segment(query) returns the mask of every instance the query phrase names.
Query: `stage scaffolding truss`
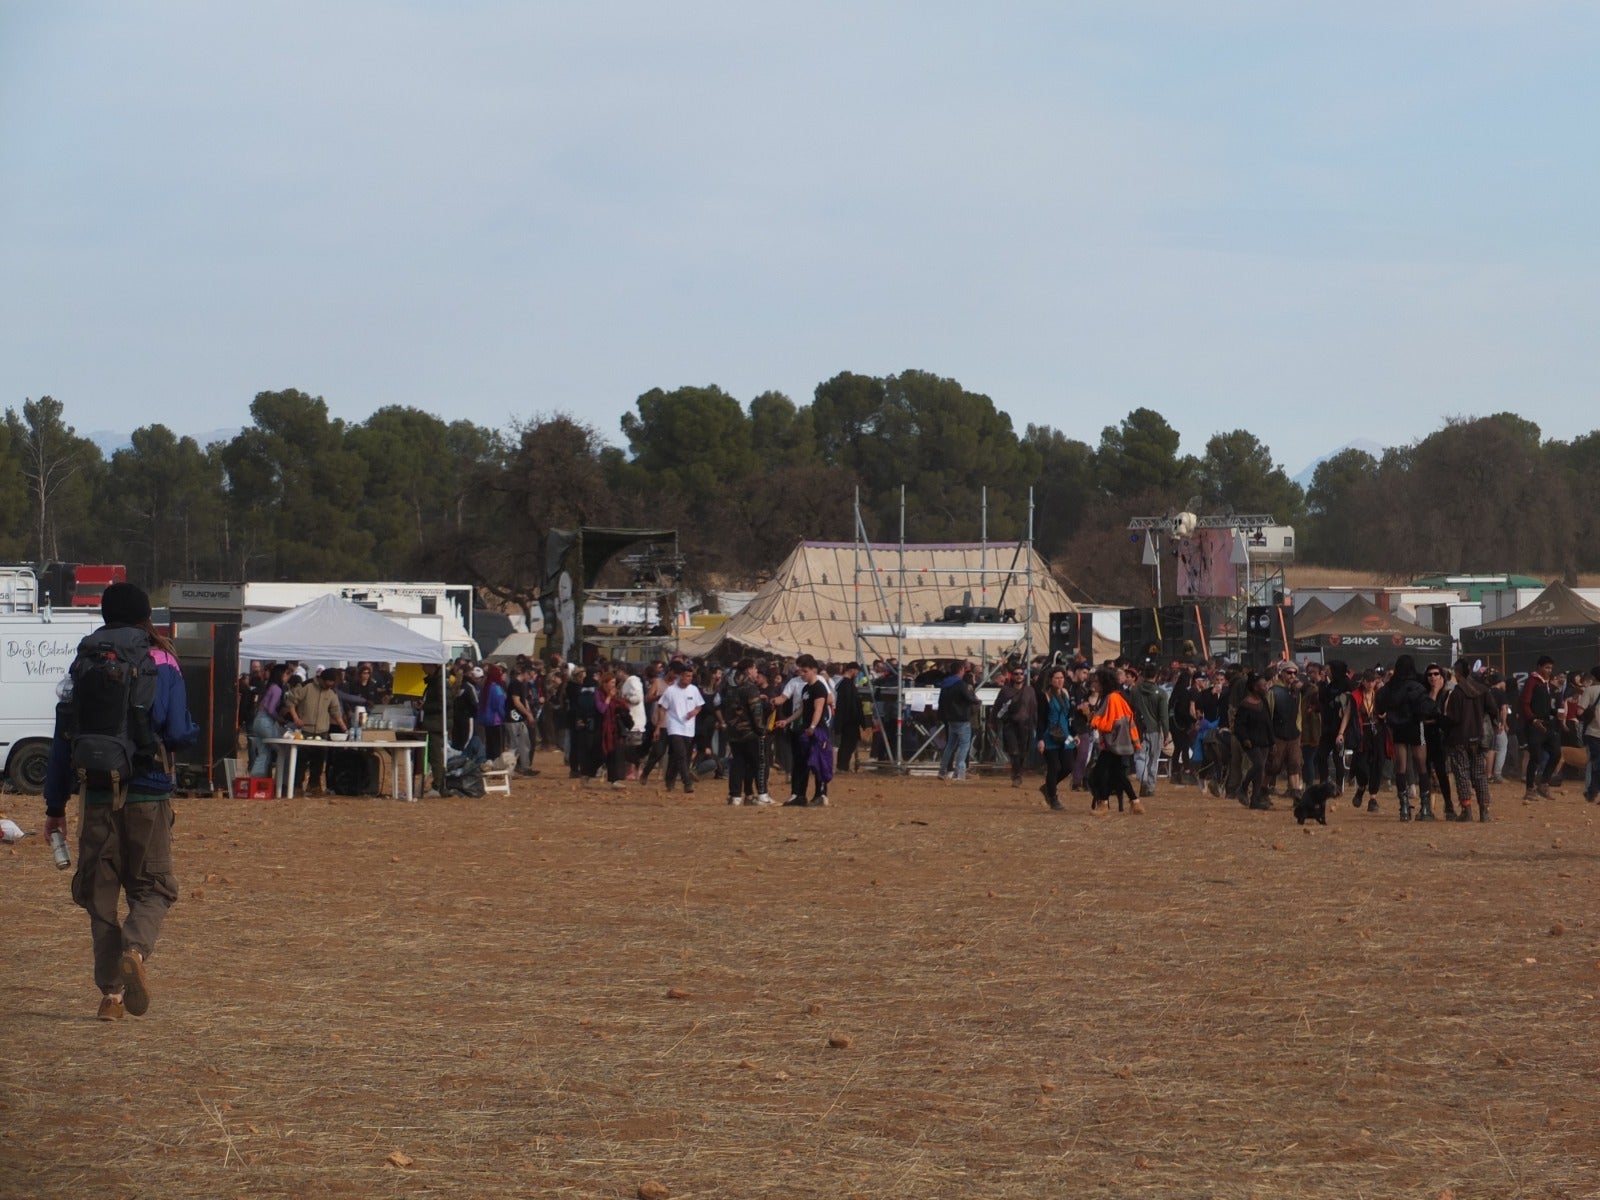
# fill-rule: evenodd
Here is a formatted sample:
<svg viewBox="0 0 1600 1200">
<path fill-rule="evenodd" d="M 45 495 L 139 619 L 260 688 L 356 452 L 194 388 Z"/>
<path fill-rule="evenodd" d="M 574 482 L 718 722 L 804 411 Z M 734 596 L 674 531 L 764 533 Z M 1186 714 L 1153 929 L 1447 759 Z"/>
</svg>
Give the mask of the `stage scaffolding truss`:
<svg viewBox="0 0 1600 1200">
<path fill-rule="evenodd" d="M 979 667 L 978 693 L 982 717 L 975 730 L 972 753 L 974 765 L 991 756 L 990 713 L 998 694 L 998 677 L 1013 660 L 1028 664 L 1033 654 L 1035 587 L 1033 541 L 1033 493 L 1029 490 L 1026 540 L 1014 542 L 989 542 L 987 489 L 982 490 L 981 542 L 957 544 L 907 544 L 905 540 L 905 488 L 901 488 L 898 543 L 873 543 L 866 528 L 858 490 L 855 500 L 854 599 L 852 612 L 858 660 L 863 664 L 865 688 L 875 716 L 885 757 L 872 761 L 882 769 L 913 773 L 936 768 L 943 729 L 936 712 L 939 688 L 906 683 L 908 661 L 925 659 L 974 661 Z M 960 596 L 960 602 L 942 604 L 938 620 L 918 619 L 909 597 L 925 579 L 942 577 Z M 885 687 L 870 668 L 875 659 L 893 664 L 893 682 Z M 864 587 L 867 603 L 890 620 L 864 620 Z M 951 562 L 952 551 L 961 551 L 961 563 Z"/>
</svg>

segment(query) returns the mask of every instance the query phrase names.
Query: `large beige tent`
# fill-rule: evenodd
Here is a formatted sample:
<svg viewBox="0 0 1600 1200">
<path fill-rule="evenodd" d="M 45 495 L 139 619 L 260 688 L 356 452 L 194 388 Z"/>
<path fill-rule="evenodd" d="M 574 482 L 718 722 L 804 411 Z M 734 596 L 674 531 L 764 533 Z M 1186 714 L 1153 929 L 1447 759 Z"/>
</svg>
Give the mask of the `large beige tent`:
<svg viewBox="0 0 1600 1200">
<path fill-rule="evenodd" d="M 1015 543 L 906 545 L 861 545 L 851 542 L 802 542 L 748 604 L 724 624 L 679 642 L 691 656 L 727 656 L 735 651 L 786 656 L 810 653 L 825 661 L 842 662 L 857 658 L 856 626 L 925 625 L 942 619 L 946 606 L 970 605 L 1015 611 L 1018 623 L 1031 611 L 1031 651 L 1035 656 L 1049 653 L 1049 614 L 1077 610 L 1036 552 Z M 1018 648 L 1015 643 L 982 640 L 958 633 L 953 636 L 906 638 L 903 645 L 884 635 L 871 637 L 861 651 L 872 658 L 901 654 L 906 661 L 925 658 L 995 658 Z M 1119 651 L 1109 639 L 1096 635 L 1096 659 L 1114 658 Z"/>
</svg>

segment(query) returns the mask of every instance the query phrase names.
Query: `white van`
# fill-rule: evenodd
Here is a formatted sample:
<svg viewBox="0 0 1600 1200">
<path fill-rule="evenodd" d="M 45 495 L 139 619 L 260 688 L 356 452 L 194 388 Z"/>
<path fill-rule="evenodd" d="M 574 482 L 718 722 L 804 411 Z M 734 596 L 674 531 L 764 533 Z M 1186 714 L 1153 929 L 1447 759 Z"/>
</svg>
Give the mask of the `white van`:
<svg viewBox="0 0 1600 1200">
<path fill-rule="evenodd" d="M 56 687 L 66 676 L 82 638 L 103 624 L 98 609 L 68 609 L 27 613 L 0 612 L 0 752 L 6 778 L 17 791 L 39 793 L 43 788 L 55 721 Z"/>
</svg>

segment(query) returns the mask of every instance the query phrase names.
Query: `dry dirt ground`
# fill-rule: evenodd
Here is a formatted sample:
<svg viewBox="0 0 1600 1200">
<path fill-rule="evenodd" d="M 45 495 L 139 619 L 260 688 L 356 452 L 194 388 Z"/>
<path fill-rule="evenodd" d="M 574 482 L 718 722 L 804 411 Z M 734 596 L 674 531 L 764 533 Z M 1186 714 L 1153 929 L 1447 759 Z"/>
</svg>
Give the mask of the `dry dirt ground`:
<svg viewBox="0 0 1600 1200">
<path fill-rule="evenodd" d="M 710 781 L 692 795 L 577 787 L 542 755 L 543 777 L 485 801 L 178 801 L 177 862 L 183 891 L 151 968 L 154 1003 L 146 1018 L 97 1023 L 86 924 L 38 837 L 0 854 L 5 970 L 0 977 L 0 1197 L 632 1197 L 656 1183 L 671 1197 L 1571 1197 L 1600 1195 L 1596 1028 L 1600 979 L 1596 868 L 1600 821 L 1574 788 L 1527 807 L 1510 785 L 1497 789 L 1497 823 L 1405 825 L 1335 804 L 1327 829 L 1167 788 L 1142 817 L 1047 811 L 1033 790 L 862 775 L 840 779 L 829 810 L 730 809 Z M 34 801 L 4 804 L 36 829 Z"/>
</svg>

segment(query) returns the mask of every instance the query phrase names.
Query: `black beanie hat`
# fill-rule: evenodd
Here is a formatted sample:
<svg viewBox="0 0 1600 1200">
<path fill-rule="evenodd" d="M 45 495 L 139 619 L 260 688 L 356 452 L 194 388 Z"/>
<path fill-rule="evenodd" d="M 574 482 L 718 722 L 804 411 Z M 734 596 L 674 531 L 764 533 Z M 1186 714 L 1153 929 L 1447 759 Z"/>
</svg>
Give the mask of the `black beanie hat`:
<svg viewBox="0 0 1600 1200">
<path fill-rule="evenodd" d="M 102 618 L 109 624 L 138 624 L 150 618 L 152 610 L 147 594 L 135 585 L 124 582 L 109 585 L 102 594 L 101 607 Z"/>
</svg>

